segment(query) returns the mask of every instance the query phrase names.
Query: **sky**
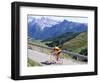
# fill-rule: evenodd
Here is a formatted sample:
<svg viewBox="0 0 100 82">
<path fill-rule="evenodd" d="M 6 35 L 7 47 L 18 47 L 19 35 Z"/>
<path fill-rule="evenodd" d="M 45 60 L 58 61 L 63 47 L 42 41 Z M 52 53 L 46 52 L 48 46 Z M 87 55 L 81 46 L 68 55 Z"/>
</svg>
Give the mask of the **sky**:
<svg viewBox="0 0 100 82">
<path fill-rule="evenodd" d="M 33 18 L 38 18 L 45 17 L 59 21 L 67 20 L 70 21 L 82 23 L 88 23 L 88 18 L 86 17 L 81 17 L 69 16 L 37 16 L 29 15 L 31 16 L 27 16 L 29 17 L 28 21 L 29 23 L 32 19 Z"/>
</svg>

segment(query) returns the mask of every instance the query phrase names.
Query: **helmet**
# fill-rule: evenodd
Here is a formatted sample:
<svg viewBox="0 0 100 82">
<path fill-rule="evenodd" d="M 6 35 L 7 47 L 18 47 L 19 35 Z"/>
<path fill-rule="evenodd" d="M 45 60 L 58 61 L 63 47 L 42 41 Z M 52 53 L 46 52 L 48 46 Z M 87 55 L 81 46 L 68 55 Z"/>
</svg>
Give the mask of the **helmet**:
<svg viewBox="0 0 100 82">
<path fill-rule="evenodd" d="M 54 49 L 59 51 L 60 49 L 60 48 L 55 46 Z"/>
</svg>

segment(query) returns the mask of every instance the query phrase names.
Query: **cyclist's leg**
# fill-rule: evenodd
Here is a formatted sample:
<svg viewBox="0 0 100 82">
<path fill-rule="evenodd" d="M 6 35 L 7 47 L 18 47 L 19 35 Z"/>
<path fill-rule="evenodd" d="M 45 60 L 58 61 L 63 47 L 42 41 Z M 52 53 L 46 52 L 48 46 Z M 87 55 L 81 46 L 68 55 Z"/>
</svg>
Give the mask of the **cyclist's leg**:
<svg viewBox="0 0 100 82">
<path fill-rule="evenodd" d="M 51 62 L 55 62 L 56 60 L 55 56 L 54 55 L 50 55 L 50 60 Z"/>
</svg>

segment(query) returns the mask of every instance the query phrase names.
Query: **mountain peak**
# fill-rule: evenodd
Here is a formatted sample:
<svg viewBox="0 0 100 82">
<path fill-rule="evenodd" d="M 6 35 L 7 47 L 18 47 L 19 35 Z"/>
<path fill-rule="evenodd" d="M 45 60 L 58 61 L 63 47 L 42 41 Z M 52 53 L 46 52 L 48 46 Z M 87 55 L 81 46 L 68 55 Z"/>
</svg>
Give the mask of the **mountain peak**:
<svg viewBox="0 0 100 82">
<path fill-rule="evenodd" d="M 62 23 L 67 23 L 71 21 L 65 20 L 63 20 Z"/>
<path fill-rule="evenodd" d="M 37 18 L 33 17 L 33 21 L 30 23 L 34 23 L 32 24 L 36 23 L 38 26 L 39 24 L 39 26 L 41 29 L 42 30 L 46 27 L 51 27 L 59 22 L 59 21 L 46 17 L 42 16 L 43 17 Z M 31 19 L 32 21 L 32 18 Z M 34 20 L 35 20 L 35 21 L 34 22 Z"/>
<path fill-rule="evenodd" d="M 53 19 L 49 17 L 47 17 L 43 16 L 38 18 L 32 17 L 35 19 L 29 23 L 28 24 L 28 35 L 33 38 L 38 39 L 44 40 L 45 39 L 55 36 L 57 36 L 64 33 L 69 32 L 83 32 L 87 31 L 87 25 L 86 25 L 83 23 L 74 22 L 66 20 L 58 21 L 60 20 L 54 19 Z"/>
</svg>

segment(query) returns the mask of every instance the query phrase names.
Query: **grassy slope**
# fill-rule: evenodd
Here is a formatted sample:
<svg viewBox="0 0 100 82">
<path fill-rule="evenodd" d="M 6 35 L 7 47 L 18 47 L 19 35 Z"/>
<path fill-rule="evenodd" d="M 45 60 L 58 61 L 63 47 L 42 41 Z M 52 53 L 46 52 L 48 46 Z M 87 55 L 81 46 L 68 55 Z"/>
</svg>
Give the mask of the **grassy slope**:
<svg viewBox="0 0 100 82">
<path fill-rule="evenodd" d="M 58 37 L 50 39 L 44 41 L 36 40 L 32 40 L 32 43 L 37 44 L 43 46 L 48 46 L 44 44 L 47 43 L 52 43 L 53 41 L 53 44 L 55 40 L 59 40 L 57 41 L 62 40 L 64 41 L 63 47 L 62 45 L 62 49 L 74 51 L 73 52 L 79 53 L 81 50 L 82 49 L 87 48 L 87 32 L 83 32 L 81 33 L 71 33 L 73 34 L 69 33 L 66 33 Z"/>
<path fill-rule="evenodd" d="M 69 32 L 65 33 L 59 36 L 51 38 L 45 39 L 47 40 L 42 41 L 43 43 L 50 47 L 58 46 L 61 47 L 63 43 L 64 43 L 74 38 L 80 34 L 79 32 Z"/>
<path fill-rule="evenodd" d="M 84 33 L 81 33 L 76 37 L 64 43 L 62 49 L 71 50 L 75 52 L 80 52 L 81 49 L 87 48 L 87 32 L 82 32 Z"/>
</svg>

